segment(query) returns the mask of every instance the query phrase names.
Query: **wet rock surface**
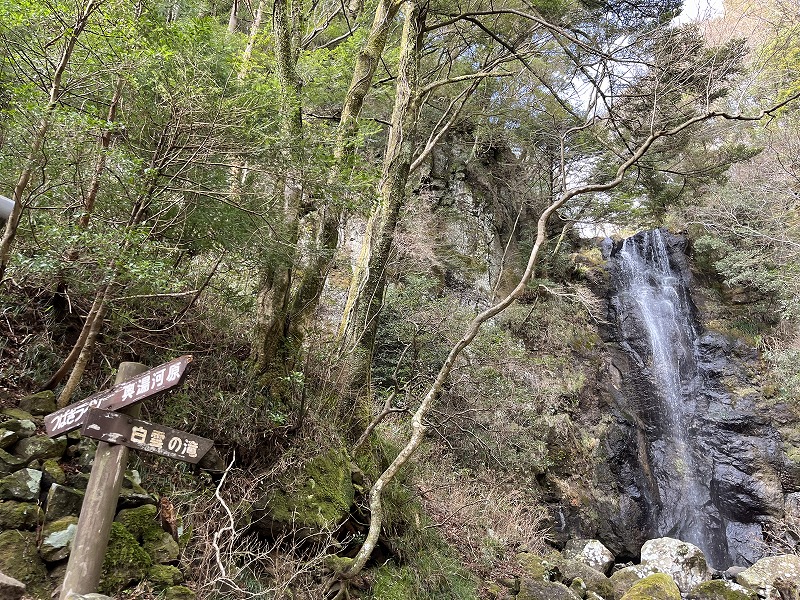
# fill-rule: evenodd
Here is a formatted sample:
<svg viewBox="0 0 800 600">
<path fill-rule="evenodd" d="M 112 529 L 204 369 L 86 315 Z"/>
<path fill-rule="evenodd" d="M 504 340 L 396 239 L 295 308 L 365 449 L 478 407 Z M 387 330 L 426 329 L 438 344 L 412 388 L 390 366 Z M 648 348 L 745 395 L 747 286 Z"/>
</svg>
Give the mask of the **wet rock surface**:
<svg viewBox="0 0 800 600">
<path fill-rule="evenodd" d="M 715 568 L 724 569 L 733 564 L 748 566 L 763 556 L 763 526 L 784 516 L 784 498 L 792 489 L 792 471 L 783 453 L 781 438 L 770 417 L 759 408 L 761 393 L 757 377 L 759 353 L 742 341 L 716 331 L 703 330 L 691 297 L 691 283 L 686 238 L 661 232 L 677 305 L 673 317 L 686 331 L 666 334 L 675 344 L 676 378 L 680 380 L 680 389 L 672 400 L 683 413 L 671 421 L 666 417 L 665 401 L 654 352 L 644 320 L 628 317 L 635 305 L 619 273 L 620 242 L 606 246 L 606 256 L 610 260 L 609 321 L 613 325 L 601 331 L 610 353 L 608 384 L 613 403 L 613 419 L 607 433 L 608 461 L 617 480 L 620 514 L 608 517 L 618 524 L 601 540 L 618 553 L 622 549 L 633 552 L 648 538 L 671 534 L 699 545 Z M 646 234 L 637 234 L 631 241 L 644 256 L 651 252 Z M 677 429 L 685 433 L 685 441 L 676 441 L 670 432 Z"/>
</svg>

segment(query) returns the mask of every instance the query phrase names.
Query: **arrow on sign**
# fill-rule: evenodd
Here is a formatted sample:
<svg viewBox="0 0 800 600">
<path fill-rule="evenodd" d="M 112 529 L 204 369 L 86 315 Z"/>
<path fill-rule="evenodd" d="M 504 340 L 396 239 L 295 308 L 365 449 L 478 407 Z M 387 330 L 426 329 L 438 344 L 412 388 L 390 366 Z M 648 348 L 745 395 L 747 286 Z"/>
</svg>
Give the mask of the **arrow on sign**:
<svg viewBox="0 0 800 600">
<path fill-rule="evenodd" d="M 97 408 L 118 410 L 173 387 L 179 384 L 187 366 L 192 360 L 192 355 L 185 355 L 144 372 L 132 379 L 119 383 L 110 389 L 93 395 L 88 398 L 47 415 L 44 420 L 48 436 L 55 437 L 79 427 L 83 424 L 87 412 L 92 408 Z"/>
<path fill-rule="evenodd" d="M 132 448 L 196 464 L 214 446 L 212 440 L 160 425 L 132 418 L 124 414 L 93 408 L 88 411 L 81 433 L 87 437 L 113 444 L 119 444 Z"/>
</svg>

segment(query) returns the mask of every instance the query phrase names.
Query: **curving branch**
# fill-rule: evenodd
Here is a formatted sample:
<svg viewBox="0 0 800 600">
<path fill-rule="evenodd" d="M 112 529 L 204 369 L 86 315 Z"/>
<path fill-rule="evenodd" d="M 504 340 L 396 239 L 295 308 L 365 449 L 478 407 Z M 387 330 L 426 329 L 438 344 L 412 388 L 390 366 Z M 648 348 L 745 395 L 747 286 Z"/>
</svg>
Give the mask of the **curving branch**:
<svg viewBox="0 0 800 600">
<path fill-rule="evenodd" d="M 536 238 L 523 275 L 514 289 L 502 300 L 477 315 L 468 325 L 462 337 L 452 348 L 412 418 L 412 435 L 397 456 L 372 485 L 369 496 L 370 516 L 369 530 L 364 543 L 348 568 L 341 576 L 346 579 L 351 579 L 360 573 L 369 559 L 379 539 L 383 518 L 382 493 L 422 443 L 427 429 L 425 418 L 446 382 L 460 354 L 476 337 L 484 323 L 506 309 L 522 294 L 533 275 L 540 251 L 547 240 L 547 224 L 552 214 L 570 200 L 578 196 L 611 190 L 621 184 L 627 172 L 643 158 L 658 140 L 676 135 L 700 123 L 717 119 L 744 121 L 757 121 L 773 115 L 780 109 L 800 98 L 799 92 L 786 100 L 754 115 L 733 114 L 722 111 L 711 111 L 686 120 L 672 128 L 653 132 L 637 146 L 627 159 L 618 166 L 614 178 L 606 182 L 585 184 L 565 191 L 544 210 L 538 220 Z M 566 143 L 566 133 L 561 140 L 562 148 Z"/>
</svg>

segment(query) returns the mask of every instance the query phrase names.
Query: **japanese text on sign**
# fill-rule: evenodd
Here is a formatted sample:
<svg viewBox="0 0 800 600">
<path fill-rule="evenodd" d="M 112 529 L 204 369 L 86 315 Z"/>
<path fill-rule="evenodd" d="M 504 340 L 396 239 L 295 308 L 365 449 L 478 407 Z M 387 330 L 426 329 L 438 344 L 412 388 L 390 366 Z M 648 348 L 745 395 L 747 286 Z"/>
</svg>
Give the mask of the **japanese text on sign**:
<svg viewBox="0 0 800 600">
<path fill-rule="evenodd" d="M 123 414 L 93 408 L 87 416 L 82 432 L 85 436 L 115 444 L 122 444 L 129 447 L 196 464 L 214 444 L 212 440 L 160 425 L 138 420 Z"/>
<path fill-rule="evenodd" d="M 45 423 L 48 435 L 52 437 L 79 427 L 83 422 L 87 412 L 92 408 L 107 408 L 116 410 L 137 402 L 145 398 L 175 386 L 180 380 L 187 365 L 192 360 L 192 356 L 183 356 L 177 359 L 154 368 L 130 380 L 121 383 L 108 390 L 94 395 L 82 401 L 50 414 L 45 417 Z"/>
</svg>

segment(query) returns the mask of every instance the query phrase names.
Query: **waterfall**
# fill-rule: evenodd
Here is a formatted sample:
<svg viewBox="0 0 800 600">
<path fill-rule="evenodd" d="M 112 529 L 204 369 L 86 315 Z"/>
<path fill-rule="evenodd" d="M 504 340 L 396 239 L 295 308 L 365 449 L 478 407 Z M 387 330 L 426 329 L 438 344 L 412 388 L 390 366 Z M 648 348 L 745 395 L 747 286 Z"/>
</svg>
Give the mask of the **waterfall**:
<svg viewBox="0 0 800 600">
<path fill-rule="evenodd" d="M 688 286 L 688 270 L 673 266 L 661 229 L 640 233 L 623 241 L 612 253 L 612 275 L 616 292 L 610 301 L 617 339 L 628 356 L 629 367 L 623 387 L 629 403 L 635 410 L 640 429 L 638 455 L 641 470 L 639 486 L 645 496 L 651 537 L 669 536 L 693 543 L 703 550 L 712 565 L 723 568 L 730 564 L 724 523 L 713 500 L 709 462 L 698 442 L 697 402 L 707 377 L 703 370 L 698 348 L 699 329 Z"/>
</svg>

